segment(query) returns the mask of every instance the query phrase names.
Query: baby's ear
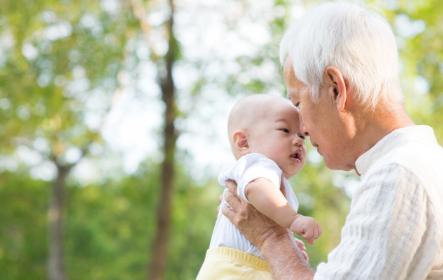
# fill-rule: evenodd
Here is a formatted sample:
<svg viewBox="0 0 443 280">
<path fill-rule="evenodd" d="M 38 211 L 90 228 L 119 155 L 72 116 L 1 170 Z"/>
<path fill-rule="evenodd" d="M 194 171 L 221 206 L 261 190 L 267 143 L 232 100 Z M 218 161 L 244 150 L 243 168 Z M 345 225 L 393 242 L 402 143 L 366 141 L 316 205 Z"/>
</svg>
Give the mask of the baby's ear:
<svg viewBox="0 0 443 280">
<path fill-rule="evenodd" d="M 244 130 L 237 130 L 233 133 L 232 138 L 233 136 L 233 144 L 235 148 L 239 151 L 244 151 L 248 149 L 249 147 L 247 136 Z"/>
</svg>

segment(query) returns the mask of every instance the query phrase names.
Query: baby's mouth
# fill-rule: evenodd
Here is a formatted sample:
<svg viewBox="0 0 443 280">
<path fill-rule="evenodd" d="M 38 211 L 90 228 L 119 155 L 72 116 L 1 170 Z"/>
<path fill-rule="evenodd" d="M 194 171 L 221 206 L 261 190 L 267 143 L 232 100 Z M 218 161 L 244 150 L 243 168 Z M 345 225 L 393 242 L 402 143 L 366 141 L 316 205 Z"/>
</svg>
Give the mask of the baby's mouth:
<svg viewBox="0 0 443 280">
<path fill-rule="evenodd" d="M 302 153 L 299 151 L 297 151 L 293 153 L 289 156 L 292 158 L 297 160 L 302 161 L 303 157 Z"/>
</svg>

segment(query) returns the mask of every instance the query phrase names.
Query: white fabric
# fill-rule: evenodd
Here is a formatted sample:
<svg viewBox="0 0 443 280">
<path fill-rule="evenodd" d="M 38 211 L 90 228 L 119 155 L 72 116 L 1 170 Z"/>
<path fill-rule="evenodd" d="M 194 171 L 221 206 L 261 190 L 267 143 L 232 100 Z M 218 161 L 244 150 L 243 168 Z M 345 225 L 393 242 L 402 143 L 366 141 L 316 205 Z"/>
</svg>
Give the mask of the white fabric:
<svg viewBox="0 0 443 280">
<path fill-rule="evenodd" d="M 225 186 L 225 181 L 230 179 L 237 182 L 237 195 L 246 201 L 245 188 L 248 183 L 259 178 L 265 178 L 272 182 L 273 187 L 280 191 L 281 179 L 283 178 L 284 191 L 289 204 L 296 212 L 298 209 L 298 201 L 287 179 L 282 176 L 282 171 L 275 162 L 261 154 L 255 153 L 251 153 L 240 158 L 235 165 L 224 171 L 219 176 L 219 184 Z M 222 247 L 234 248 L 257 256 L 261 256 L 259 250 L 249 242 L 246 238 L 222 213 L 220 207 L 209 248 Z M 223 199 L 221 203 L 225 203 Z"/>
<path fill-rule="evenodd" d="M 352 198 L 351 208 L 342 231 L 340 244 L 329 254 L 327 263 L 323 263 L 318 266 L 314 279 L 332 279 L 336 280 L 347 279 L 408 279 L 412 280 L 429 279 L 443 279 L 443 149 L 438 144 L 432 129 L 427 126 L 413 126 L 395 130 L 382 139 L 368 151 L 359 157 L 356 162 L 356 169 L 362 176 L 361 185 Z"/>
</svg>

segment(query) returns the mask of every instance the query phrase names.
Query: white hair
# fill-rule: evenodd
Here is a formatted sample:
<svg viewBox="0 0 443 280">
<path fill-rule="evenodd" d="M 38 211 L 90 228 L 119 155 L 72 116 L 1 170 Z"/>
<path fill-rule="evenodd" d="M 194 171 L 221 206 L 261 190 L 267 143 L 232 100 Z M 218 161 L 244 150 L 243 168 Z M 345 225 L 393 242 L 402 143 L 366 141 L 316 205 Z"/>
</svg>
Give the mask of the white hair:
<svg viewBox="0 0 443 280">
<path fill-rule="evenodd" d="M 363 104 L 368 104 L 372 109 L 382 99 L 392 102 L 402 102 L 402 95 L 399 82 L 398 53 L 395 38 L 389 25 L 383 17 L 355 4 L 334 2 L 320 5 L 312 9 L 290 28 L 285 34 L 280 45 L 280 62 L 284 65 L 287 59 L 291 61 L 294 71 L 300 81 L 312 87 L 311 93 L 314 100 L 318 99 L 320 84 L 322 80 L 325 68 L 329 66 L 334 66 L 338 68 L 356 91 L 357 97 Z"/>
</svg>

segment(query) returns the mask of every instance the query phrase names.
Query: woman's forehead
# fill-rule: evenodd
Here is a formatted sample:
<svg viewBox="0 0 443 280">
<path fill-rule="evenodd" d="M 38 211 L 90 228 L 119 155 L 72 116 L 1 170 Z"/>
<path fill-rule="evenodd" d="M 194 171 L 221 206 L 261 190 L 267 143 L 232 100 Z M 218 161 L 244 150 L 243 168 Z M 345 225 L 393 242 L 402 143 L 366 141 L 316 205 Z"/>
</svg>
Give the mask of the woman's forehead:
<svg viewBox="0 0 443 280">
<path fill-rule="evenodd" d="M 302 95 L 309 92 L 310 88 L 307 86 L 302 82 L 298 80 L 294 77 L 293 77 L 286 80 L 286 86 L 287 94 L 288 98 L 292 101 L 300 99 Z"/>
</svg>

